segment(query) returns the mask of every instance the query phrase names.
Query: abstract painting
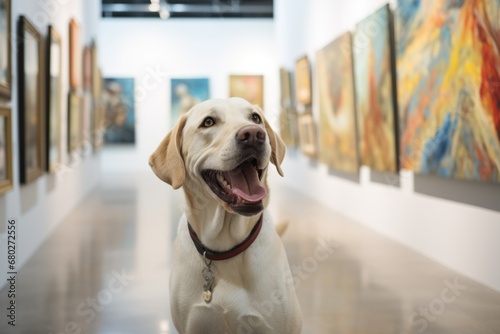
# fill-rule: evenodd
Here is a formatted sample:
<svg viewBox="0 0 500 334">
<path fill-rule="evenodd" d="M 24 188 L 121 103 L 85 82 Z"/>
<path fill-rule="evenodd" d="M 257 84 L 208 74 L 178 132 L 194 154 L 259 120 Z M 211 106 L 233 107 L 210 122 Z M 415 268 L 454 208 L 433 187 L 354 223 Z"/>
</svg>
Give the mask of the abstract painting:
<svg viewBox="0 0 500 334">
<path fill-rule="evenodd" d="M 45 140 L 43 136 L 44 128 L 46 123 L 42 117 L 42 66 L 42 38 L 40 34 L 28 20 L 24 16 L 20 16 L 18 27 L 18 100 L 18 120 L 19 132 L 18 130 L 20 153 L 19 159 L 20 173 L 20 180 L 21 184 L 33 181 L 41 175 L 45 169 L 43 152 Z"/>
<path fill-rule="evenodd" d="M 11 189 L 13 185 L 12 164 L 12 153 L 11 130 L 11 110 L 6 107 L 0 106 L 0 195 L 6 192 Z"/>
<path fill-rule="evenodd" d="M 397 117 L 395 85 L 395 63 L 392 50 L 393 50 L 392 15 L 389 5 L 387 5 L 356 25 L 356 31 L 353 36 L 353 47 L 355 82 L 358 144 L 360 163 L 380 172 L 386 172 L 397 173 L 398 169 L 397 160 Z"/>
<path fill-rule="evenodd" d="M 312 102 L 311 74 L 309 60 L 307 56 L 304 56 L 296 61 L 295 68 L 295 87 L 297 104 L 305 106 L 311 104 Z"/>
<path fill-rule="evenodd" d="M 11 94 L 11 34 L 10 30 L 11 24 L 11 15 L 10 4 L 11 0 L 0 0 L 0 97 L 10 98 Z"/>
<path fill-rule="evenodd" d="M 320 110 L 320 153 L 321 161 L 325 163 L 332 169 L 350 173 L 358 173 L 358 159 L 357 148 L 354 82 L 352 54 L 352 39 L 351 33 L 346 33 L 317 52 L 317 72 L 319 84 Z"/>
<path fill-rule="evenodd" d="M 135 87 L 133 78 L 108 78 L 104 80 L 103 100 L 105 107 L 105 123 L 104 144 L 135 144 Z"/>
<path fill-rule="evenodd" d="M 209 78 L 194 78 L 192 79 L 171 79 L 171 128 L 175 124 L 180 116 L 186 113 L 195 105 L 210 98 L 209 89 Z"/>
<path fill-rule="evenodd" d="M 425 174 L 434 174 L 458 179 L 500 182 L 500 0 L 474 0 L 466 1 L 430 0 L 400 0 L 396 16 L 397 32 L 397 59 L 399 106 L 402 130 L 400 147 L 402 168 Z"/>
<path fill-rule="evenodd" d="M 46 63 L 46 98 L 45 98 L 47 117 L 46 118 L 46 140 L 47 144 L 46 161 L 46 167 L 47 171 L 52 172 L 57 171 L 58 165 L 62 162 L 61 145 L 61 105 L 62 83 L 62 46 L 60 36 L 52 26 L 48 27 L 48 39 Z"/>
<path fill-rule="evenodd" d="M 229 97 L 240 97 L 246 100 L 252 104 L 263 108 L 264 98 L 264 77 L 261 75 L 231 75 L 229 82 Z"/>
</svg>

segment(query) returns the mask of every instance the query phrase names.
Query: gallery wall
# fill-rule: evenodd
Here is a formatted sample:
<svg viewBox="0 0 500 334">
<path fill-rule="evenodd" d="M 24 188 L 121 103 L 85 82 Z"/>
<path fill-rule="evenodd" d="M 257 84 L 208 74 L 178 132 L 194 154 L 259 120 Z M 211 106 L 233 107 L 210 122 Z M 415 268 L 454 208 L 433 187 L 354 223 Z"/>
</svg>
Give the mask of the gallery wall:
<svg viewBox="0 0 500 334">
<path fill-rule="evenodd" d="M 359 176 L 344 175 L 330 170 L 324 165 L 305 156 L 297 150 L 291 149 L 288 153 L 284 168 L 285 174 L 284 182 L 350 218 L 389 237 L 446 266 L 500 291 L 500 268 L 497 264 L 496 254 L 500 253 L 500 201 L 500 185 L 449 179 L 432 176 L 416 175 L 412 172 L 403 170 L 400 175 L 382 174 L 371 171 L 366 167 L 362 167 Z M 357 1 L 325 0 L 306 1 L 302 0 L 276 0 L 275 5 L 275 24 L 278 64 L 292 71 L 296 60 L 307 53 L 313 65 L 313 116 L 319 121 L 319 102 L 315 69 L 317 51 L 348 30 L 353 30 L 354 25 L 388 2 L 383 0 L 361 0 Z M 393 8 L 397 5 L 392 1 Z"/>
<path fill-rule="evenodd" d="M 82 155 L 77 159 L 70 161 L 67 155 L 63 153 L 63 168 L 60 173 L 44 174 L 36 180 L 23 186 L 19 185 L 19 156 L 17 102 L 17 67 L 16 50 L 12 50 L 12 95 L 11 100 L 8 104 L 12 109 L 12 127 L 14 188 L 0 197 L 0 266 L 5 269 L 6 233 L 6 223 L 8 219 L 15 219 L 17 223 L 17 270 L 19 270 L 70 212 L 82 201 L 97 184 L 100 176 L 100 156 L 95 154 Z M 62 94 L 61 98 L 62 112 L 62 136 L 66 139 L 67 105 L 67 94 L 69 87 L 69 79 L 68 67 L 69 57 L 68 40 L 69 22 L 72 17 L 79 21 L 82 37 L 82 43 L 86 44 L 90 42 L 91 37 L 95 37 L 100 10 L 99 0 L 52 0 L 48 1 L 12 0 L 12 31 L 14 36 L 19 15 L 25 15 L 42 34 L 45 38 L 47 34 L 47 27 L 50 23 L 55 27 L 61 36 L 63 45 L 62 64 Z M 3 270 L 0 274 L 0 286 L 5 282 Z M 63 144 L 63 151 L 67 146 Z M 14 49 L 17 44 L 13 43 Z"/>
<path fill-rule="evenodd" d="M 103 19 L 100 24 L 99 41 L 103 46 L 100 50 L 100 60 L 104 78 L 123 77 L 135 78 L 136 102 L 136 143 L 132 146 L 105 146 L 102 158 L 103 173 L 134 172 L 150 172 L 147 160 L 171 127 L 170 116 L 170 78 L 210 78 L 210 97 L 215 98 L 227 98 L 229 93 L 229 74 L 264 74 L 264 110 L 271 115 L 277 115 L 278 105 L 279 76 L 275 53 L 274 24 L 272 20 L 266 19 L 237 20 L 233 19 L 174 19 L 165 21 L 146 19 Z"/>
</svg>

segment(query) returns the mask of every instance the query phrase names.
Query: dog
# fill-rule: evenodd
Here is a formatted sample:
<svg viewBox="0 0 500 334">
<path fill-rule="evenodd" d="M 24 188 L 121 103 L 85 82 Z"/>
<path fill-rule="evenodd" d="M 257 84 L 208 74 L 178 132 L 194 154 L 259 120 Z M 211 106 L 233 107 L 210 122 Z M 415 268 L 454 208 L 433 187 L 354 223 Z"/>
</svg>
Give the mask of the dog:
<svg viewBox="0 0 500 334">
<path fill-rule="evenodd" d="M 268 168 L 272 163 L 282 177 L 281 163 L 284 159 L 286 148 L 282 140 L 272 129 L 259 108 L 240 98 L 209 100 L 196 105 L 182 116 L 149 159 L 149 163 L 156 176 L 176 189 L 183 187 L 186 201 L 186 211 L 180 221 L 174 246 L 173 265 L 169 284 L 171 312 L 174 325 L 180 334 L 246 334 L 250 333 L 297 334 L 301 332 L 302 316 L 293 285 L 291 273 L 284 248 L 269 215 L 265 210 L 269 201 L 269 189 L 267 181 Z"/>
</svg>

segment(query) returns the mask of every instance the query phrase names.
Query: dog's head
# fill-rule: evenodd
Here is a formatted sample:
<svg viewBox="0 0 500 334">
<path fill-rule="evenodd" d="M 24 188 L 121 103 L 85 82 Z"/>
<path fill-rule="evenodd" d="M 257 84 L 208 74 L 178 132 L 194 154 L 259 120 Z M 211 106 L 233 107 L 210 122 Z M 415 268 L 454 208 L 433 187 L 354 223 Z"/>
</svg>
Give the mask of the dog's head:
<svg viewBox="0 0 500 334">
<path fill-rule="evenodd" d="M 265 180 L 270 162 L 274 164 L 279 174 L 284 176 L 280 166 L 284 158 L 286 149 L 284 143 L 272 129 L 259 108 L 240 98 L 231 98 L 226 100 L 216 99 L 203 102 L 192 108 L 186 115 L 181 117 L 174 129 L 170 132 L 151 156 L 149 163 L 156 175 L 175 189 L 187 184 L 198 189 L 189 190 L 206 192 L 228 211 L 247 216 L 255 215 L 263 210 L 268 191 Z"/>
</svg>

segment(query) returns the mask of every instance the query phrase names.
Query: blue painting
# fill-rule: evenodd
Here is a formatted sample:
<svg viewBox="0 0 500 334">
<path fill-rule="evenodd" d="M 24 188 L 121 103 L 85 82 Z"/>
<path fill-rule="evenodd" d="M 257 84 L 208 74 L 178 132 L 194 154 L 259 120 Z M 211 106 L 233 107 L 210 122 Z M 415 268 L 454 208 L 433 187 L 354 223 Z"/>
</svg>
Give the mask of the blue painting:
<svg viewBox="0 0 500 334">
<path fill-rule="evenodd" d="M 171 128 L 176 123 L 179 117 L 187 112 L 195 105 L 208 99 L 209 99 L 209 79 L 205 78 L 192 78 L 190 79 L 171 79 Z"/>
<path fill-rule="evenodd" d="M 104 80 L 105 86 L 103 100 L 105 108 L 105 123 L 104 144 L 135 144 L 135 91 L 133 78 L 107 78 Z"/>
</svg>

